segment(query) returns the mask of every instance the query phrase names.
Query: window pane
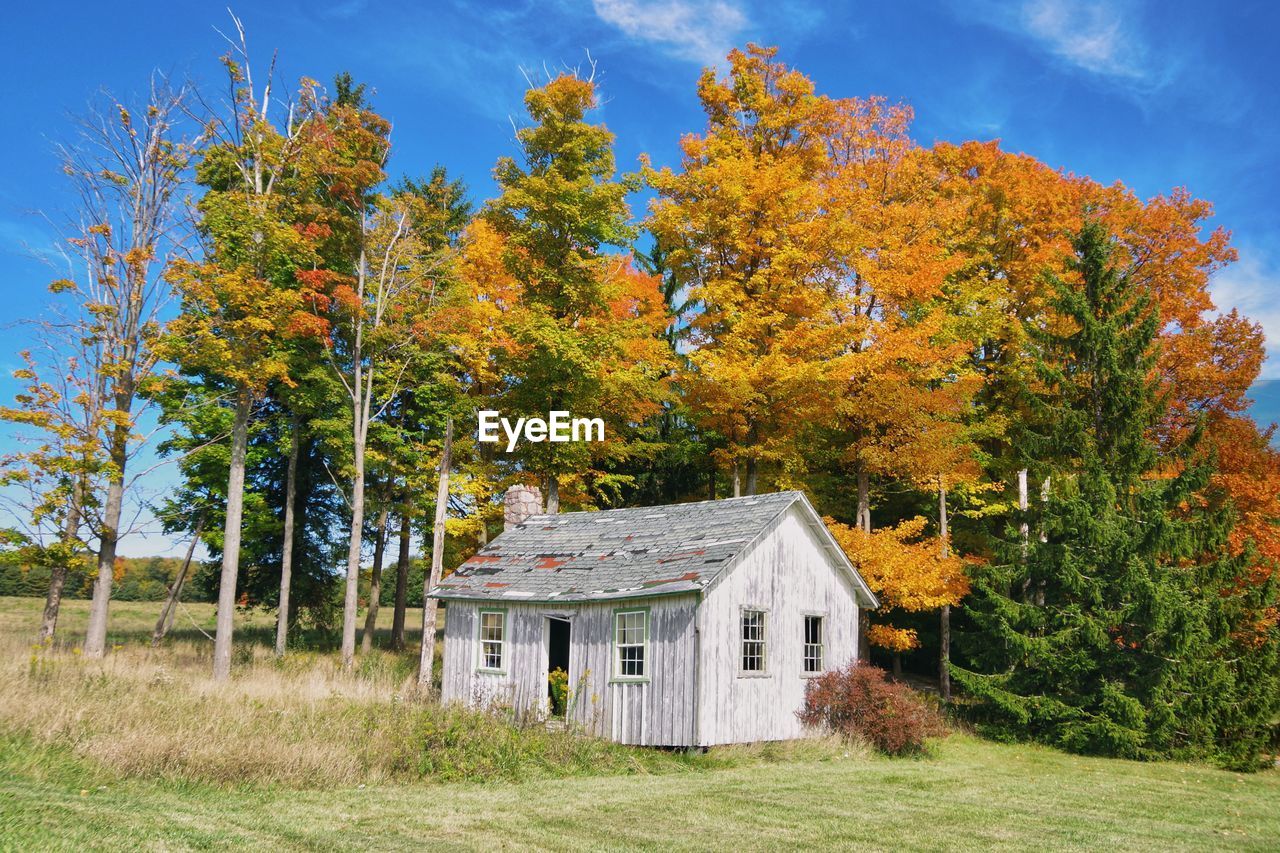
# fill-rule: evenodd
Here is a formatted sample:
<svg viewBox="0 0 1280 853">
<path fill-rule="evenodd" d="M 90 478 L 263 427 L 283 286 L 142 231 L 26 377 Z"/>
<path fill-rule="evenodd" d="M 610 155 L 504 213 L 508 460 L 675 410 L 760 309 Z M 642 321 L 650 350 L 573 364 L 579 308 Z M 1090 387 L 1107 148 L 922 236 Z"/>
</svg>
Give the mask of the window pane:
<svg viewBox="0 0 1280 853">
<path fill-rule="evenodd" d="M 822 628 L 823 620 L 821 616 L 805 616 L 805 639 L 803 653 L 803 672 L 821 672 L 823 668 Z"/>
<path fill-rule="evenodd" d="M 631 677 L 643 677 L 644 673 L 644 646 L 632 646 L 620 647 L 619 651 L 620 657 L 620 675 Z"/>
<path fill-rule="evenodd" d="M 750 672 L 760 672 L 765 670 L 766 649 L 765 640 L 765 613 L 761 611 L 742 611 L 742 670 Z"/>
<path fill-rule="evenodd" d="M 647 612 L 642 611 L 619 612 L 615 616 L 615 644 L 616 652 L 615 675 L 619 677 L 645 677 L 645 640 Z"/>
<path fill-rule="evenodd" d="M 481 667 L 488 669 L 501 669 L 503 665 L 502 656 L 502 649 L 504 637 L 505 613 L 489 611 L 480 613 L 479 637 L 481 645 Z"/>
<path fill-rule="evenodd" d="M 644 620 L 645 614 L 641 612 L 629 612 L 617 614 L 617 633 L 616 640 L 619 645 L 626 644 L 638 644 L 644 642 Z"/>
</svg>

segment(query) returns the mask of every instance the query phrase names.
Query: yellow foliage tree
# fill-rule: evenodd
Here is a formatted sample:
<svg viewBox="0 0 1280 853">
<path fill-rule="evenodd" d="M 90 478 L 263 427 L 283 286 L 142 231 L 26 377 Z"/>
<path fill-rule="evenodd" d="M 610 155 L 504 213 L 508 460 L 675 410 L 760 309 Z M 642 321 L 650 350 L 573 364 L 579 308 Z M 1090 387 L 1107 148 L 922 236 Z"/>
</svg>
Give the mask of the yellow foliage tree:
<svg viewBox="0 0 1280 853">
<path fill-rule="evenodd" d="M 885 607 L 906 612 L 926 612 L 957 604 L 969 592 L 969 582 L 961 558 L 953 554 L 942 539 L 924 535 L 927 519 L 916 516 L 897 525 L 870 532 L 825 518 L 826 524 L 850 560 Z M 882 622 L 867 626 L 865 640 L 894 653 L 895 674 L 900 673 L 900 653 L 920 647 L 919 639 L 914 629 L 900 628 Z M 865 645 L 860 643 L 860 652 L 865 653 Z"/>
</svg>

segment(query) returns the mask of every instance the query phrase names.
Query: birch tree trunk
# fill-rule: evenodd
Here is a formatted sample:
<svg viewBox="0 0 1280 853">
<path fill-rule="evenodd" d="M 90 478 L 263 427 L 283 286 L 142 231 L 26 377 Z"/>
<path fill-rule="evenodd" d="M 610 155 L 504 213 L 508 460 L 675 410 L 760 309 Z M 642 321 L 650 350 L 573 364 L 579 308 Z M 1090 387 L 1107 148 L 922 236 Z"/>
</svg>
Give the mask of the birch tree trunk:
<svg viewBox="0 0 1280 853">
<path fill-rule="evenodd" d="M 352 381 L 349 387 L 353 414 L 353 472 L 351 505 L 352 513 L 347 564 L 343 627 L 341 642 L 341 657 L 343 668 L 350 669 L 354 662 L 358 596 L 358 581 L 362 543 L 365 492 L 365 466 L 366 446 L 373 389 L 374 370 L 372 363 L 365 371 L 363 342 L 364 324 L 358 320 L 355 327 L 352 361 Z M 364 305 L 367 276 L 366 254 L 362 248 L 360 255 L 357 298 L 359 304 Z"/>
<path fill-rule="evenodd" d="M 286 654 L 288 628 L 290 613 L 291 582 L 295 517 L 296 487 L 297 469 L 300 451 L 300 421 L 296 411 L 291 417 L 291 429 L 290 450 L 287 466 L 281 563 L 281 577 L 278 607 L 275 653 L 276 657 L 282 657 Z"/>
<path fill-rule="evenodd" d="M 198 519 L 182 564 L 171 587 L 154 630 L 151 644 L 153 648 L 157 647 L 172 627 L 174 616 L 197 544 L 203 531 L 206 516 L 203 511 Z"/>
<path fill-rule="evenodd" d="M 1022 554 L 1025 559 L 1027 550 L 1029 531 L 1029 527 L 1025 517 L 1029 505 L 1028 500 L 1028 470 L 1024 468 L 1018 471 L 1018 508 L 1023 517 L 1019 525 Z"/>
<path fill-rule="evenodd" d="M 949 670 L 950 650 L 950 605 L 942 605 L 940 618 L 939 692 L 944 703 L 951 700 L 951 690 Z M 939 475 L 939 523 L 941 547 L 941 556 L 945 559 L 950 555 L 947 498 L 947 491 L 944 478 Z"/>
<path fill-rule="evenodd" d="M 68 561 L 72 558 L 74 551 L 74 544 L 78 535 L 81 521 L 81 504 L 83 492 L 82 480 L 77 482 L 72 491 L 71 499 L 60 540 L 61 550 L 51 569 L 50 583 L 43 612 L 41 625 L 36 641 L 41 645 L 50 644 L 55 636 L 57 622 L 66 579 L 69 570 Z"/>
<path fill-rule="evenodd" d="M 362 533 L 364 509 L 365 447 L 361 436 L 357 435 L 354 450 L 354 473 L 351 505 L 352 515 L 346 573 L 343 628 L 341 643 L 341 659 L 343 668 L 350 669 L 354 662 L 356 625 L 358 602 L 358 581 L 362 543 Z"/>
<path fill-rule="evenodd" d="M 109 609 L 123 500 L 125 467 L 127 463 L 128 426 L 118 422 L 112 429 L 109 452 L 112 467 L 99 532 L 99 544 L 98 563 L 85 642 L 82 650 L 84 657 L 91 659 L 101 658 L 105 651 Z"/>
<path fill-rule="evenodd" d="M 437 617 L 437 600 L 428 596 L 429 591 L 440 581 L 442 575 L 448 500 L 454 423 L 451 415 L 447 420 L 439 472 L 435 511 L 432 533 L 431 568 L 424 582 L 422 636 L 418 685 L 430 689 L 433 684 L 433 673 L 435 650 L 435 637 Z"/>
<path fill-rule="evenodd" d="M 214 681 L 226 681 L 230 675 L 233 632 L 233 619 L 236 595 L 242 523 L 247 435 L 252 403 L 250 391 L 240 388 L 237 397 L 231 440 L 231 452 L 223 542 L 222 565 L 220 578 L 213 666 Z"/>
<path fill-rule="evenodd" d="M 372 652 L 374 635 L 380 604 L 382 573 L 385 551 L 387 526 L 389 510 L 385 507 L 380 513 L 375 526 L 375 548 L 368 605 L 361 643 L 362 654 Z"/>
<path fill-rule="evenodd" d="M 411 523 L 407 508 L 408 501 L 406 496 L 405 506 L 401 508 L 399 535 L 399 548 L 397 562 L 396 584 L 391 643 L 392 650 L 401 651 L 405 648 L 405 615 L 407 603 L 407 587 L 410 561 L 411 533 Z"/>
</svg>

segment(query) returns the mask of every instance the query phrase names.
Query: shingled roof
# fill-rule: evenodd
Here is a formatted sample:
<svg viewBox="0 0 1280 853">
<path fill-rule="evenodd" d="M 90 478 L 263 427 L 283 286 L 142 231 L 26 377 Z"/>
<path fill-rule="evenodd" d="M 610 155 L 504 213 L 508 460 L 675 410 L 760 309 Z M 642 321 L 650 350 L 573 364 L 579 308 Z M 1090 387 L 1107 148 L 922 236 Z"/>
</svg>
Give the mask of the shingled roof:
<svg viewBox="0 0 1280 853">
<path fill-rule="evenodd" d="M 793 491 L 730 499 L 653 507 L 529 516 L 524 523 L 508 528 L 434 588 L 432 596 L 443 599 L 524 600 L 541 602 L 607 600 L 696 592 L 706 587 L 776 523 L 793 504 L 799 504 L 833 559 L 851 575 L 862 603 L 874 607 L 877 600 L 842 553 L 803 494 Z"/>
</svg>

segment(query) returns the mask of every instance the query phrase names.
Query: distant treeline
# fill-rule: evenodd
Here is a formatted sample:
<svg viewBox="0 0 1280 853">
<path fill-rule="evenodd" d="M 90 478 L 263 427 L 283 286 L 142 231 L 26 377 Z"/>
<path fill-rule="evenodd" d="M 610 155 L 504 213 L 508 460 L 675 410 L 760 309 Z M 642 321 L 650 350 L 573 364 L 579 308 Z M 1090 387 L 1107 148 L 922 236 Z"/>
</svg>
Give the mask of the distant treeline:
<svg viewBox="0 0 1280 853">
<path fill-rule="evenodd" d="M 113 598 L 126 601 L 163 601 L 182 564 L 181 557 L 154 557 L 116 558 Z M 51 573 L 50 567 L 24 564 L 15 553 L 0 554 L 0 596 L 45 597 L 48 591 Z M 214 602 L 217 598 L 217 565 L 198 563 L 192 567 L 193 574 L 182 595 L 183 601 Z M 96 555 L 89 554 L 69 568 L 64 598 L 89 600 L 92 596 L 93 571 L 96 567 Z M 407 604 L 411 607 L 421 607 L 425 566 L 419 559 L 410 562 Z M 381 606 L 394 607 L 395 587 L 392 583 L 382 585 L 379 597 Z M 360 601 L 365 604 L 368 599 L 369 569 L 361 572 Z M 339 579 L 335 577 L 332 584 L 333 607 L 338 606 L 341 592 Z"/>
<path fill-rule="evenodd" d="M 113 598 L 127 601 L 162 601 L 182 564 L 182 558 L 162 557 L 147 557 L 131 558 L 117 557 L 115 563 Z M 0 562 L 0 596 L 45 596 L 49 589 L 51 570 L 50 566 L 28 565 L 17 559 L 15 554 L 5 554 Z M 92 597 L 93 578 L 96 567 L 96 555 L 86 555 L 83 559 L 75 561 L 69 569 L 64 594 L 66 598 L 87 599 Z M 193 585 L 185 596 L 185 600 L 212 601 L 206 591 Z"/>
</svg>

